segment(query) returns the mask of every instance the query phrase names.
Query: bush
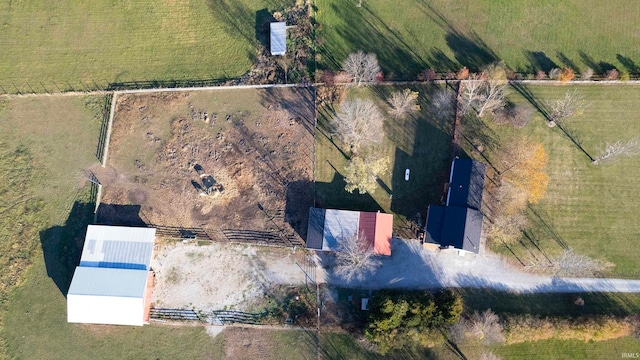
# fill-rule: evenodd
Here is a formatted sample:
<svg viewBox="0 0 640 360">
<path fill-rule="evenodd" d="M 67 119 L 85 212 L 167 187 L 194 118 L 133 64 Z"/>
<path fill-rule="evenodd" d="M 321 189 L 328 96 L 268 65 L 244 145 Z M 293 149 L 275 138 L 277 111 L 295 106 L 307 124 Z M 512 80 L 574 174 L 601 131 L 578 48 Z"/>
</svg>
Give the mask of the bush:
<svg viewBox="0 0 640 360">
<path fill-rule="evenodd" d="M 584 80 L 590 80 L 592 77 L 594 72 L 593 69 L 589 68 L 586 68 L 581 74 L 581 78 Z"/>
<path fill-rule="evenodd" d="M 554 68 L 550 70 L 548 75 L 550 79 L 556 80 L 557 79 L 558 79 L 562 71 L 560 68 Z"/>
<path fill-rule="evenodd" d="M 468 78 L 469 76 L 469 71 L 467 67 L 466 66 L 459 70 L 456 76 L 457 80 L 464 80 Z"/>
<path fill-rule="evenodd" d="M 543 70 L 538 70 L 535 76 L 535 79 L 538 80 L 542 80 L 546 79 L 547 75 L 546 74 Z"/>
<path fill-rule="evenodd" d="M 510 317 L 506 319 L 506 343 L 510 344 L 550 339 L 567 340 L 598 341 L 604 341 L 628 336 L 632 334 L 635 329 L 632 321 L 610 317 L 584 317 L 573 319 L 547 318 L 543 319 L 530 316 L 524 316 Z"/>
<path fill-rule="evenodd" d="M 568 67 L 569 68 L 563 68 L 558 78 L 561 82 L 567 82 L 573 80 L 575 77 L 575 75 L 572 68 Z"/>
<path fill-rule="evenodd" d="M 622 81 L 629 81 L 630 79 L 630 74 L 628 72 L 624 71 L 620 73 L 619 80 Z"/>
<path fill-rule="evenodd" d="M 498 315 L 489 309 L 481 313 L 475 312 L 467 318 L 463 318 L 456 324 L 451 327 L 451 334 L 455 341 L 459 343 L 471 340 L 481 341 L 486 345 L 501 343 L 504 343 L 505 339 L 503 326 Z"/>
<path fill-rule="evenodd" d="M 619 75 L 619 73 L 615 68 L 607 71 L 606 71 L 605 75 L 605 79 L 608 80 L 617 80 Z"/>
<path fill-rule="evenodd" d="M 423 71 L 418 75 L 418 80 L 421 81 L 432 81 L 438 79 L 438 76 L 434 69 L 427 69 Z"/>
</svg>

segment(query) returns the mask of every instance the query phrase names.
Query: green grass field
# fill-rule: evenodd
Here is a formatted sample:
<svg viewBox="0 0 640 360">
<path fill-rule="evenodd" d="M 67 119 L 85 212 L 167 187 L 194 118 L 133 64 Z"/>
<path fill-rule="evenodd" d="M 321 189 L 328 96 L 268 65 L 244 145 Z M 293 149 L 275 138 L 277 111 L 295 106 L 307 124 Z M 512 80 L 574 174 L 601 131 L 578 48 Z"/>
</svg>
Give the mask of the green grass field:
<svg viewBox="0 0 640 360">
<path fill-rule="evenodd" d="M 529 212 L 532 225 L 529 235 L 543 250 L 552 255 L 560 252 L 563 246 L 574 248 L 578 252 L 616 265 L 607 272 L 607 276 L 628 277 L 637 277 L 640 273 L 637 260 L 640 255 L 640 251 L 632 242 L 640 237 L 640 229 L 637 225 L 637 215 L 640 211 L 640 206 L 636 200 L 640 195 L 640 190 L 634 181 L 640 174 L 640 156 L 621 158 L 614 162 L 593 165 L 589 157 L 598 157 L 605 144 L 621 140 L 626 141 L 640 134 L 640 124 L 637 120 L 637 109 L 640 102 L 640 86 L 527 86 L 522 92 L 544 106 L 545 101 L 562 98 L 567 90 L 576 89 L 590 105 L 583 115 L 570 119 L 566 126 L 574 139 L 585 151 L 580 149 L 557 128 L 549 128 L 539 113 L 524 130 L 515 130 L 507 126 L 497 126 L 489 120 L 484 120 L 485 127 L 467 127 L 466 134 L 482 140 L 486 148 L 500 149 L 500 144 L 510 137 L 523 134 L 543 143 L 549 157 L 549 163 L 546 170 L 551 179 L 545 198 L 531 208 Z M 528 101 L 516 89 L 512 88 L 510 97 L 515 103 Z M 529 251 L 516 246 L 517 253 L 524 255 Z"/>
<path fill-rule="evenodd" d="M 428 204 L 438 202 L 442 194 L 442 185 L 447 177 L 450 165 L 450 157 L 451 123 L 437 119 L 431 112 L 430 95 L 442 87 L 435 85 L 423 85 L 412 90 L 420 92 L 419 102 L 424 111 L 399 120 L 387 117 L 385 123 L 385 139 L 379 150 L 379 156 L 387 156 L 392 160 L 388 173 L 381 176 L 378 188 L 371 194 L 360 195 L 356 191 L 353 195 L 344 190 L 345 183 L 342 174 L 348 160 L 345 150 L 349 148 L 337 140 L 331 140 L 329 125 L 330 112 L 327 108 L 320 111 L 316 136 L 316 202 L 319 207 L 373 211 L 382 210 L 395 214 L 395 225 L 397 231 L 405 227 L 407 219 L 414 217 L 418 212 L 424 215 Z M 352 89 L 348 96 L 374 99 L 384 114 L 386 106 L 384 102 L 390 92 L 405 89 L 401 87 L 388 87 L 381 86 L 367 89 Z M 409 182 L 403 180 L 406 168 L 411 170 Z"/>
<path fill-rule="evenodd" d="M 322 56 L 318 66 L 336 70 L 349 53 L 358 50 L 376 53 L 384 73 L 392 78 L 410 78 L 426 68 L 433 68 L 440 72 L 455 71 L 464 65 L 473 70 L 499 59 L 504 60 L 508 66 L 520 72 L 532 72 L 536 69 L 548 70 L 552 67 L 569 66 L 578 71 L 588 66 L 598 72 L 613 67 L 633 73 L 639 73 L 640 55 L 636 25 L 640 22 L 640 2 L 617 0 L 604 2 L 595 0 L 543 1 L 504 0 L 452 1 L 441 0 L 429 1 L 403 0 L 396 1 L 364 0 L 358 9 L 357 1 L 317 0 L 319 25 L 322 41 L 318 49 Z"/>
<path fill-rule="evenodd" d="M 53 92 L 72 89 L 102 88 L 114 82 L 214 79 L 239 76 L 250 69 L 257 52 L 256 20 L 261 9 L 278 10 L 294 2 L 286 0 L 262 1 L 199 0 L 195 1 L 153 1 L 119 2 L 63 0 L 52 2 L 3 2 L 0 6 L 0 44 L 3 54 L 0 64 L 0 92 Z"/>
</svg>

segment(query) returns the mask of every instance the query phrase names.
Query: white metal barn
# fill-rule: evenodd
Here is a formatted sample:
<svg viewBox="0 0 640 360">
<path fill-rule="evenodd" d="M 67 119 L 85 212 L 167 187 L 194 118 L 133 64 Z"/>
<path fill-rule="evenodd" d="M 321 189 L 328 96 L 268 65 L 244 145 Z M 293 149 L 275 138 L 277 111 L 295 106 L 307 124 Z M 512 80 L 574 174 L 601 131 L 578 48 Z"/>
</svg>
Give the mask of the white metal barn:
<svg viewBox="0 0 640 360">
<path fill-rule="evenodd" d="M 153 281 L 153 273 L 149 270 L 155 238 L 155 228 L 145 228 L 89 225 L 87 232 L 80 263 L 76 269 L 67 296 L 67 308 L 68 322 L 123 325 L 143 325 L 148 319 Z"/>
<path fill-rule="evenodd" d="M 286 22 L 271 22 L 270 25 L 270 49 L 271 55 L 285 55 L 286 51 Z"/>
</svg>

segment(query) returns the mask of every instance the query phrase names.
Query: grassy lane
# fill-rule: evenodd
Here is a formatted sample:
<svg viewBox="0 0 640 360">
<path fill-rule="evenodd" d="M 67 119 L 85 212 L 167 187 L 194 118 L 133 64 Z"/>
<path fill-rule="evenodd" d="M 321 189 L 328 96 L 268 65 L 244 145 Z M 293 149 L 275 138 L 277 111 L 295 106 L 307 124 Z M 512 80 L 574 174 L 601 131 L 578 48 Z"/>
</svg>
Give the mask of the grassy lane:
<svg viewBox="0 0 640 360">
<path fill-rule="evenodd" d="M 319 47 L 322 55 L 320 66 L 334 69 L 351 51 L 360 50 L 376 53 L 385 74 L 401 78 L 410 77 L 429 67 L 441 72 L 456 70 L 464 64 L 472 70 L 498 59 L 504 60 L 509 66 L 522 72 L 540 68 L 547 71 L 552 67 L 572 66 L 576 71 L 588 66 L 598 71 L 612 67 L 637 73 L 640 62 L 640 51 L 637 46 L 638 34 L 635 25 L 640 22 L 640 3 L 622 0 L 602 2 L 597 0 L 531 1 L 488 0 L 470 1 L 364 0 L 362 7 L 357 7 L 357 1 L 317 0 L 318 18 L 324 43 Z"/>
<path fill-rule="evenodd" d="M 130 2 L 93 0 L 87 1 L 63 0 L 49 1 L 3 2 L 0 6 L 0 43 L 3 53 L 0 63 L 0 86 L 7 92 L 40 92 L 103 87 L 112 82 L 196 79 L 210 79 L 239 76 L 249 69 L 257 51 L 256 20 L 259 10 L 267 8 L 272 11 L 292 2 L 287 0 L 259 1 L 200 0 L 196 1 L 140 1 Z"/>
</svg>

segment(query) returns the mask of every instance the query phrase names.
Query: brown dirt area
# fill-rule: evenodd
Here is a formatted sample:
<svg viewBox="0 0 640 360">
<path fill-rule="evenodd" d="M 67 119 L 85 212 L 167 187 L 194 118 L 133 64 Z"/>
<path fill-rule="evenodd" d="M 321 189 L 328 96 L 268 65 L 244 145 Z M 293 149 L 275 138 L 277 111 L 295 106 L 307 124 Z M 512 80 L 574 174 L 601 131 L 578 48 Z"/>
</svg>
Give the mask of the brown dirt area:
<svg viewBox="0 0 640 360">
<path fill-rule="evenodd" d="M 108 167 L 94 172 L 104 186 L 99 213 L 99 222 L 116 225 L 133 225 L 141 223 L 169 226 L 294 232 L 305 238 L 308 210 L 313 202 L 314 107 L 312 90 L 304 88 L 275 88 L 144 94 L 126 94 L 118 97 L 112 131 Z M 213 184 L 221 184 L 222 190 L 205 195 L 203 189 Z"/>
</svg>

